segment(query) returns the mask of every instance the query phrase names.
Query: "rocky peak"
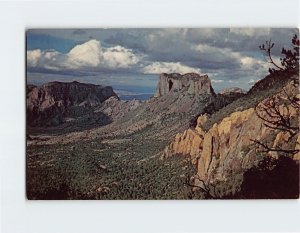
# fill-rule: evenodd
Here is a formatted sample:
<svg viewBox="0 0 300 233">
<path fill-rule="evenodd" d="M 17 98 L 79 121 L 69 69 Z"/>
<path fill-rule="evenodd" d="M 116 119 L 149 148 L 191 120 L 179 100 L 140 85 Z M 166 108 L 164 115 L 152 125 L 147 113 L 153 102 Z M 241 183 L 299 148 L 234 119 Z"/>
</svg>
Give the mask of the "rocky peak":
<svg viewBox="0 0 300 233">
<path fill-rule="evenodd" d="M 170 92 L 178 91 L 179 92 L 186 92 L 190 94 L 215 94 L 213 89 L 211 85 L 211 82 L 207 75 L 202 75 L 195 73 L 189 73 L 182 75 L 178 73 L 174 73 L 168 74 L 163 72 L 160 76 L 159 82 L 154 97 L 159 97 L 167 94 Z"/>
</svg>

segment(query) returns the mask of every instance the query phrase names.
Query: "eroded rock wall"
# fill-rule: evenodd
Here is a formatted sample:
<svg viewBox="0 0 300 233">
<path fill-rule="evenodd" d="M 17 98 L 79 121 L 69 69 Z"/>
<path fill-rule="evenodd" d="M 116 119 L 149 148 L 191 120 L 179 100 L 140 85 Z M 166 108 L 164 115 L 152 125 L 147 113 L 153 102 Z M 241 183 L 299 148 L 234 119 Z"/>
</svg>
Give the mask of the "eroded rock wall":
<svg viewBox="0 0 300 233">
<path fill-rule="evenodd" d="M 207 75 L 200 75 L 196 73 L 188 73 L 183 75 L 176 73 L 167 74 L 163 72 L 160 76 L 159 82 L 154 97 L 159 97 L 167 94 L 172 91 L 187 91 L 187 93 L 192 94 L 214 94 L 214 92 L 211 86 L 211 83 Z"/>
<path fill-rule="evenodd" d="M 40 86 L 28 86 L 27 91 L 27 119 L 28 125 L 44 125 L 54 120 L 57 122 L 61 121 L 62 115 L 71 110 L 77 114 L 83 113 L 88 110 L 89 107 L 97 106 L 112 96 L 119 99 L 111 87 L 75 82 L 68 83 L 58 82 L 53 82 Z"/>
<path fill-rule="evenodd" d="M 162 156 L 164 158 L 176 155 L 185 155 L 190 157 L 192 162 L 197 165 L 197 172 L 195 182 L 196 185 L 202 185 L 202 182 L 214 184 L 216 182 L 224 182 L 232 177 L 233 173 L 238 173 L 244 171 L 252 166 L 265 155 L 254 141 L 255 140 L 267 143 L 272 147 L 284 148 L 288 146 L 289 140 L 289 133 L 267 127 L 264 120 L 261 119 L 254 108 L 250 108 L 245 110 L 233 112 L 230 116 L 224 118 L 219 122 L 214 124 L 210 129 L 205 132 L 202 127 L 209 116 L 205 115 L 198 117 L 197 126 L 176 135 L 175 139 L 165 149 Z M 300 110 L 290 105 L 281 104 L 278 108 L 283 116 L 287 111 L 289 116 L 297 118 Z M 297 88 L 287 84 L 285 90 L 275 95 L 275 98 L 286 101 L 286 92 L 292 94 L 298 92 Z M 267 155 L 277 158 L 279 153 L 272 151 Z M 264 104 L 272 98 L 270 96 L 259 104 Z M 299 152 L 294 157 L 295 160 L 299 159 Z M 265 115 L 266 119 L 272 119 Z M 295 144 L 297 148 L 300 144 Z"/>
</svg>

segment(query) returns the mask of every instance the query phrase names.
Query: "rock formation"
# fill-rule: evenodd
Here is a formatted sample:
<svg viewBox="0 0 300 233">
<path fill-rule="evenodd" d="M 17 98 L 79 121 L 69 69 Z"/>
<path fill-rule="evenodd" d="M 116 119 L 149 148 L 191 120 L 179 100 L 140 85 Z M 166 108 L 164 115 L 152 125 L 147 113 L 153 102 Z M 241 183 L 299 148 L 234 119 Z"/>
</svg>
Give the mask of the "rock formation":
<svg viewBox="0 0 300 233">
<path fill-rule="evenodd" d="M 133 99 L 134 100 L 125 101 L 125 102 L 118 100 L 120 99 L 116 96 L 111 96 L 103 102 L 103 103 L 96 107 L 94 111 L 103 113 L 108 116 L 111 117 L 112 120 L 116 120 L 121 118 L 129 112 L 135 109 L 141 105 L 143 103 L 139 100 Z"/>
<path fill-rule="evenodd" d="M 230 87 L 232 88 L 227 88 L 223 89 L 218 93 L 222 94 L 235 93 L 240 93 L 245 94 L 248 92 L 240 88 L 236 87 Z"/>
<path fill-rule="evenodd" d="M 215 101 L 215 95 L 209 80 L 206 76 L 202 78 L 197 74 L 188 74 L 184 75 L 172 74 L 162 74 L 161 77 L 169 76 L 180 77 L 186 77 L 179 80 L 175 87 L 172 86 L 172 90 L 164 95 L 160 95 L 147 101 L 142 103 L 133 110 L 129 112 L 122 117 L 118 117 L 110 126 L 110 134 L 113 133 L 114 135 L 121 134 L 130 134 L 147 128 L 150 136 L 148 137 L 160 137 L 164 140 L 170 140 L 176 133 L 188 128 L 190 120 L 203 112 L 208 105 Z M 188 93 L 187 90 L 192 84 L 192 78 L 200 82 L 202 86 L 198 85 L 197 92 Z M 186 86 L 177 89 L 173 89 L 178 86 L 181 81 L 185 81 L 180 84 L 186 84 Z M 161 89 L 162 81 L 157 86 L 157 90 Z M 190 80 L 188 85 L 187 86 L 188 80 Z M 113 108 L 110 109 L 114 112 Z"/>
<path fill-rule="evenodd" d="M 56 124 L 61 123 L 63 117 L 70 115 L 80 115 L 90 108 L 100 104 L 110 97 L 114 96 L 118 98 L 111 87 L 106 87 L 98 85 L 89 84 L 85 84 L 77 82 L 66 83 L 60 82 L 52 82 L 41 86 L 36 86 L 30 85 L 27 89 L 27 119 L 28 125 L 35 125 Z"/>
<path fill-rule="evenodd" d="M 161 158 L 164 158 L 176 155 L 184 155 L 190 157 L 192 162 L 197 165 L 197 172 L 195 182 L 196 185 L 209 184 L 214 184 L 217 182 L 225 182 L 236 174 L 244 171 L 254 165 L 261 158 L 262 154 L 253 140 L 257 140 L 261 142 L 268 142 L 273 147 L 286 148 L 292 145 L 288 145 L 288 133 L 272 129 L 266 126 L 264 121 L 258 117 L 254 108 L 248 108 L 248 109 L 231 113 L 228 117 L 223 118 L 220 122 L 214 124 L 209 130 L 205 131 L 203 126 L 209 117 L 206 113 L 198 117 L 196 127 L 188 129 L 182 133 L 178 133 L 173 141 L 165 148 Z M 286 99 L 286 92 L 296 94 L 298 89 L 289 83 L 284 90 L 274 96 L 283 100 Z M 295 117 L 299 114 L 299 110 L 295 109 L 294 107 L 288 106 L 288 111 L 291 117 Z M 278 156 L 277 152 L 269 152 L 268 155 L 277 158 Z M 299 159 L 299 153 L 293 156 L 295 160 Z M 286 111 L 282 106 L 278 106 L 280 111 Z M 300 146 L 294 143 L 294 148 Z M 260 103 L 263 103 L 269 99 L 267 98 Z"/>
<path fill-rule="evenodd" d="M 185 91 L 189 94 L 214 94 L 214 92 L 211 86 L 211 84 L 210 80 L 207 75 L 202 75 L 202 76 L 196 73 L 188 73 L 183 75 L 176 73 L 167 74 L 163 72 L 160 76 L 159 82 L 154 97 L 159 97 L 165 95 L 170 92 L 175 91 Z"/>
<path fill-rule="evenodd" d="M 205 76 L 203 77 L 197 74 L 182 75 L 184 83 L 190 83 L 176 91 L 171 91 L 164 95 L 154 98 L 152 98 L 147 101 L 143 102 L 137 100 L 125 101 L 127 102 L 120 101 L 114 95 L 97 105 L 90 108 L 85 106 L 86 117 L 80 117 L 81 124 L 88 124 L 93 121 L 95 130 L 89 130 L 82 134 L 85 138 L 93 138 L 102 135 L 114 137 L 118 136 L 123 137 L 147 129 L 146 133 L 148 138 L 160 139 L 168 143 L 176 133 L 180 132 L 188 128 L 190 124 L 190 120 L 196 118 L 197 115 L 202 114 L 209 105 L 216 101 L 216 96 L 210 84 L 210 80 Z M 73 141 L 75 137 L 73 134 L 69 136 L 63 135 L 64 142 Z M 188 93 L 187 90 L 192 86 L 197 86 L 197 92 Z M 78 122 L 73 120 L 73 126 L 78 128 Z M 76 134 L 77 136 L 81 134 L 77 129 Z M 103 114 L 103 116 L 100 120 L 96 119 Z M 104 126 L 101 122 L 107 125 L 101 128 L 98 126 Z M 63 139 L 57 137 L 57 141 Z M 64 116 L 62 122 L 67 118 Z M 157 87 L 159 90 L 160 83 Z M 73 118 L 68 116 L 68 119 Z M 173 76 L 171 73 L 169 76 Z"/>
<path fill-rule="evenodd" d="M 187 130 L 182 133 L 178 133 L 175 137 L 175 138 L 165 149 L 162 155 L 162 158 L 166 158 L 170 157 L 174 155 L 189 155 L 191 158 L 191 163 L 196 164 L 198 159 L 200 158 L 200 155 L 202 151 L 203 145 L 203 140 L 205 135 L 205 131 L 202 128 L 202 126 L 205 122 L 209 116 L 207 114 L 203 114 L 197 118 L 197 123 L 195 129 L 191 128 Z"/>
</svg>

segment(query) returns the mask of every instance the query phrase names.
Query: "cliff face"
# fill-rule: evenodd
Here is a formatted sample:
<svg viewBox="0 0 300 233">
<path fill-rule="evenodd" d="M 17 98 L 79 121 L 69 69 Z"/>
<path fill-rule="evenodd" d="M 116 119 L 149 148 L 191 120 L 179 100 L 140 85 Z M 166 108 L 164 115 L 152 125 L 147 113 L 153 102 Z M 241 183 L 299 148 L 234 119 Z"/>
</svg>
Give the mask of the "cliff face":
<svg viewBox="0 0 300 233">
<path fill-rule="evenodd" d="M 264 126 L 261 120 L 257 117 L 253 108 L 251 108 L 244 111 L 232 113 L 229 117 L 224 118 L 220 123 L 214 125 L 204 136 L 202 143 L 203 148 L 197 164 L 197 174 L 199 178 L 207 183 L 211 183 L 217 180 L 219 181 L 223 181 L 230 177 L 230 176 L 233 171 L 237 172 L 248 167 L 253 165 L 253 163 L 256 159 L 255 147 L 251 147 L 253 144 L 252 139 L 263 140 L 270 132 L 270 130 Z"/>
<path fill-rule="evenodd" d="M 202 75 L 202 76 L 196 73 L 189 73 L 182 75 L 175 73 L 170 74 L 162 73 L 160 76 L 159 82 L 154 97 L 159 97 L 165 95 L 170 92 L 175 91 L 184 91 L 188 93 L 189 94 L 214 94 L 214 92 L 211 86 L 211 83 L 207 75 Z"/>
<path fill-rule="evenodd" d="M 285 148 L 290 147 L 294 148 L 298 146 L 297 144 L 289 145 L 288 141 L 289 133 L 276 130 L 266 127 L 263 120 L 258 117 L 254 108 L 249 108 L 245 110 L 233 112 L 230 116 L 223 118 L 220 122 L 216 123 L 207 131 L 203 130 L 203 125 L 210 116 L 204 115 L 198 117 L 196 127 L 177 134 L 172 143 L 166 147 L 161 158 L 169 157 L 177 154 L 189 156 L 191 160 L 197 167 L 197 172 L 195 182 L 196 185 L 201 186 L 203 181 L 206 184 L 214 184 L 217 182 L 224 182 L 233 177 L 233 174 L 241 173 L 255 164 L 264 155 L 253 140 L 257 140 L 261 142 L 266 142 L 273 147 Z M 288 111 L 291 117 L 297 118 L 300 111 L 289 105 L 287 109 L 283 105 L 279 105 L 279 111 L 284 115 Z M 288 93 L 297 93 L 298 90 L 292 85 L 287 85 L 285 89 Z M 282 91 L 275 95 L 276 99 L 286 100 L 286 94 Z M 278 157 L 278 152 L 269 152 L 268 155 L 274 157 Z M 299 159 L 299 153 L 294 156 L 294 159 Z M 275 120 L 265 114 L 266 119 Z M 263 104 L 269 99 L 267 98 L 260 103 Z"/>
<path fill-rule="evenodd" d="M 203 140 L 205 135 L 205 131 L 201 127 L 206 121 L 209 116 L 205 114 L 200 116 L 197 119 L 197 124 L 195 128 L 193 129 L 191 128 L 187 130 L 182 133 L 178 133 L 175 137 L 175 138 L 164 150 L 162 156 L 162 158 L 166 158 L 171 157 L 174 155 L 189 155 L 193 164 L 197 163 L 203 148 Z"/>
<path fill-rule="evenodd" d="M 111 87 L 106 87 L 98 85 L 89 84 L 85 84 L 77 82 L 66 83 L 60 82 L 52 82 L 39 87 L 30 85 L 27 89 L 27 120 L 29 125 L 36 125 L 43 124 L 46 122 L 51 124 L 54 118 L 56 123 L 60 122 L 63 115 L 76 115 L 84 113 L 84 108 L 87 109 L 98 105 L 110 97 L 114 96 L 118 98 Z"/>
<path fill-rule="evenodd" d="M 204 112 L 206 107 L 216 101 L 216 97 L 207 77 L 203 78 L 197 74 L 187 74 L 183 75 L 175 74 L 162 74 L 161 79 L 157 86 L 157 90 L 162 90 L 165 77 L 172 77 L 173 82 L 178 81 L 172 86 L 172 90 L 162 95 L 159 95 L 143 103 L 135 109 L 116 121 L 110 126 L 112 127 L 116 126 L 118 130 L 114 130 L 114 135 L 119 134 L 131 134 L 134 132 L 146 129 L 149 134 L 149 137 L 157 139 L 158 138 L 165 141 L 169 141 L 176 133 L 188 128 L 190 124 L 190 120 L 194 118 L 198 115 Z M 188 93 L 187 90 L 192 87 L 197 86 L 197 91 Z"/>
</svg>

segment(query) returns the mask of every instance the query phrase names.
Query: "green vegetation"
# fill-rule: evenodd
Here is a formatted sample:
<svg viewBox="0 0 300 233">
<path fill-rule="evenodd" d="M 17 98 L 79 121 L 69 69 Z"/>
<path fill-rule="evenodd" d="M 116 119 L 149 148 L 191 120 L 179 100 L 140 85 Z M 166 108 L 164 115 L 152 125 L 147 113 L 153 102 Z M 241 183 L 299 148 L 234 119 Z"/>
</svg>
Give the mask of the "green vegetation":
<svg viewBox="0 0 300 233">
<path fill-rule="evenodd" d="M 269 75 L 255 85 L 245 96 L 241 97 L 224 107 L 215 112 L 211 115 L 203 126 L 204 129 L 207 130 L 211 128 L 214 124 L 220 122 L 224 118 L 230 116 L 234 112 L 238 111 L 242 111 L 256 106 L 260 101 L 281 91 L 283 87 L 287 82 L 291 80 L 291 75 L 283 72 L 278 73 Z"/>
<path fill-rule="evenodd" d="M 125 140 L 122 138 L 120 143 L 116 144 L 102 143 L 98 141 L 90 141 L 73 144 L 41 146 L 28 146 L 27 153 L 27 195 L 29 199 L 142 199 L 187 199 L 192 198 L 190 188 L 185 185 L 186 176 L 195 172 L 190 164 L 184 156 L 178 156 L 162 161 L 156 154 L 164 148 L 165 142 L 141 140 L 134 138 L 131 140 Z"/>
</svg>

